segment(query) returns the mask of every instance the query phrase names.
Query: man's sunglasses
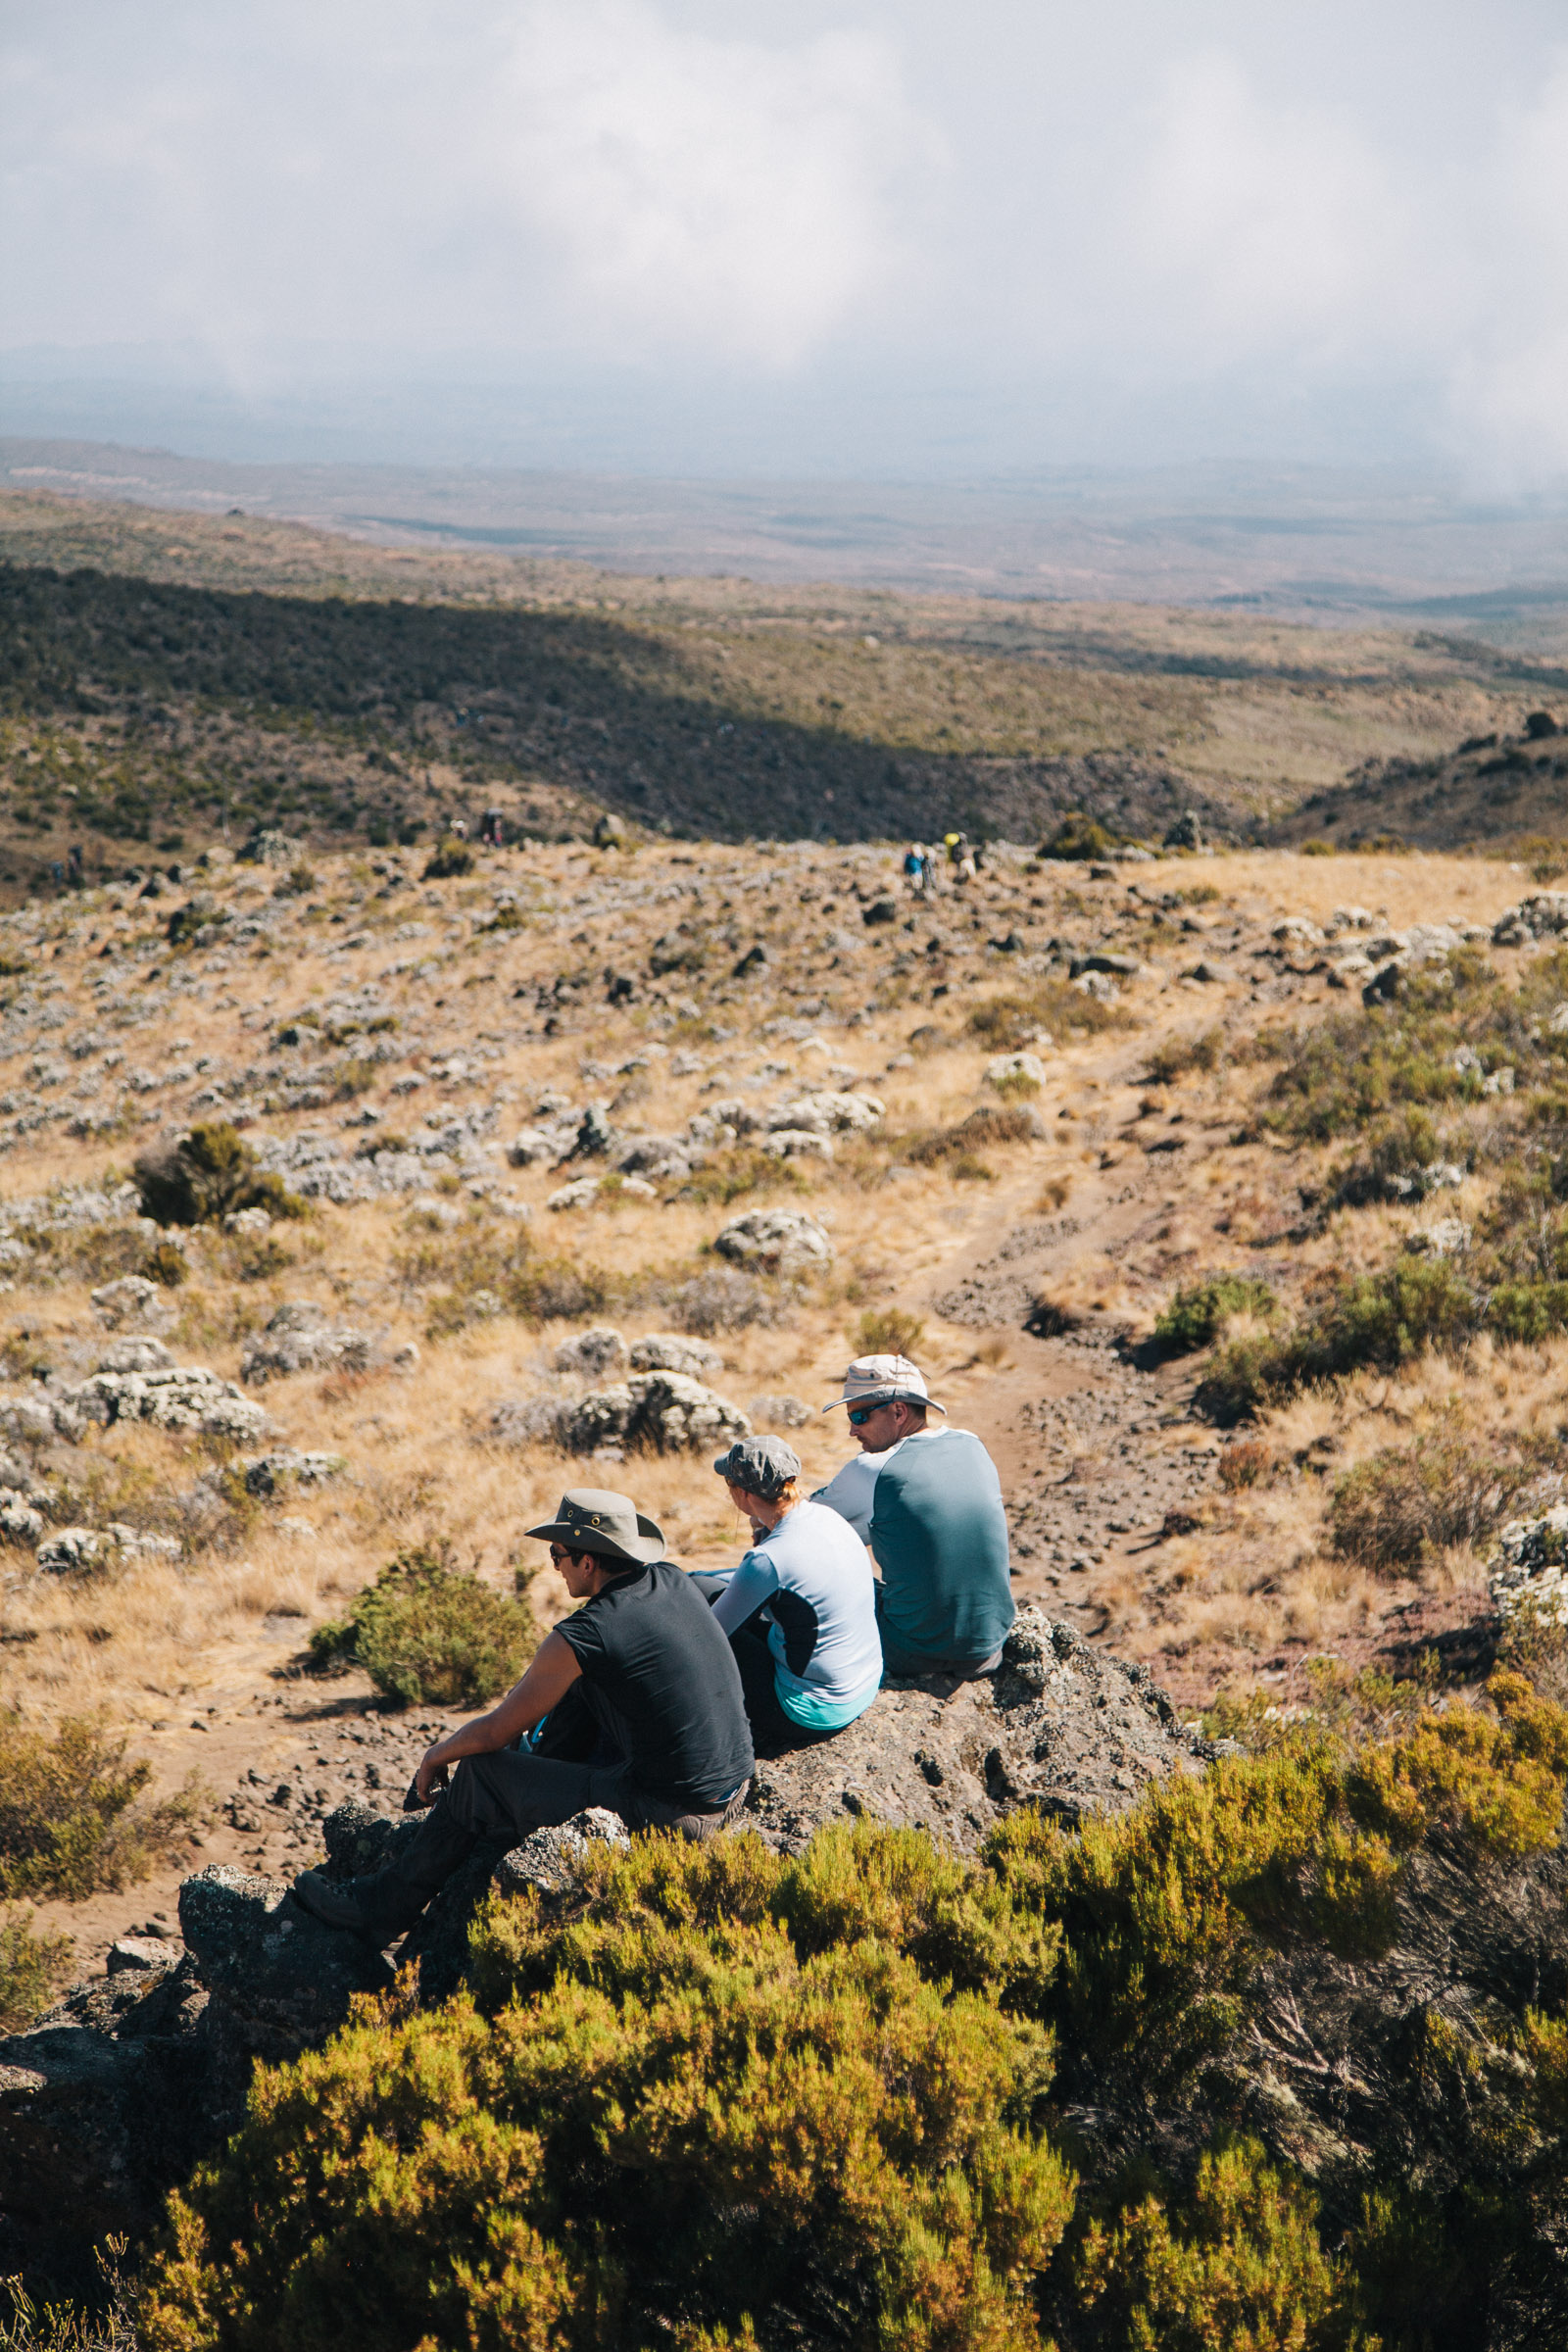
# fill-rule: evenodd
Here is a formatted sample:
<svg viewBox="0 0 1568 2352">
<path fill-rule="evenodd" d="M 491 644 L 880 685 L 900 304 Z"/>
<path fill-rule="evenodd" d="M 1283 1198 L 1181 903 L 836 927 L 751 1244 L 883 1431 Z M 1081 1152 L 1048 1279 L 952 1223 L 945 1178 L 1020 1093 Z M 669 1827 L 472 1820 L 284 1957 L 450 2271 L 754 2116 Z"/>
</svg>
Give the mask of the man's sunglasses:
<svg viewBox="0 0 1568 2352">
<path fill-rule="evenodd" d="M 851 1427 L 860 1428 L 885 1407 L 892 1399 L 884 1399 L 879 1402 L 850 1409 L 847 1415 Z"/>
</svg>

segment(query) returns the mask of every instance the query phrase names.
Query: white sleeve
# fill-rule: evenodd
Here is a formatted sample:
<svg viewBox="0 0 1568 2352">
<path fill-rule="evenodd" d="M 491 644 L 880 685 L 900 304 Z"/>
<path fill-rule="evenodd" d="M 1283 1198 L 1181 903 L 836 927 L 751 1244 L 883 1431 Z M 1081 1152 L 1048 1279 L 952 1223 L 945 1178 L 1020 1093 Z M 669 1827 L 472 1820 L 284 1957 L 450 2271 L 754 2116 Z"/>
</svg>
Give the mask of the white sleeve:
<svg viewBox="0 0 1568 2352">
<path fill-rule="evenodd" d="M 826 1486 L 815 1493 L 810 1498 L 831 1508 L 851 1526 L 863 1544 L 868 1544 L 876 1479 L 889 1453 L 861 1453 L 846 1463 Z"/>
</svg>

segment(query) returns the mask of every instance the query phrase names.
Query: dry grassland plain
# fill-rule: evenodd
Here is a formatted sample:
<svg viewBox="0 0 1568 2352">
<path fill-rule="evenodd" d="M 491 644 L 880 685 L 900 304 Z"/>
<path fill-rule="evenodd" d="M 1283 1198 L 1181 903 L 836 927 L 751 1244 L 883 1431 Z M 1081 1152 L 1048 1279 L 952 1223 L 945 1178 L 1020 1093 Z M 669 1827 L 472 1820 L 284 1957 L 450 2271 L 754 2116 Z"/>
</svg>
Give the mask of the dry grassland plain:
<svg viewBox="0 0 1568 2352">
<path fill-rule="evenodd" d="M 190 1845 L 136 1890 L 42 1905 L 84 1964 L 123 1931 L 128 1908 L 165 1920 L 193 1854 L 280 1870 L 314 1857 L 317 1819 L 346 1789 L 396 1800 L 385 1759 L 407 1760 L 442 1718 L 384 1706 L 358 1674 L 305 1670 L 312 1630 L 407 1546 L 438 1543 L 547 1625 L 567 1605 L 527 1530 L 571 1484 L 623 1484 L 693 1568 L 735 1557 L 741 1533 L 707 1451 L 571 1452 L 550 1425 L 604 1379 L 560 1371 L 556 1349 L 588 1327 L 611 1326 L 628 1343 L 675 1329 L 717 1352 L 704 1383 L 759 1425 L 787 1430 L 809 1479 L 825 1479 L 848 1450 L 842 1417 L 823 1414 L 849 1355 L 877 1330 L 902 1329 L 956 1423 L 978 1431 L 1001 1466 L 1014 1531 L 1017 1598 L 1034 1598 L 1117 1653 L 1148 1659 L 1183 1705 L 1260 1689 L 1283 1702 L 1368 1662 L 1465 1681 L 1483 1670 L 1489 1529 L 1371 1543 L 1353 1527 L 1357 1466 L 1433 1452 L 1497 1494 L 1547 1479 L 1568 1418 L 1568 1340 L 1484 1320 L 1437 1352 L 1420 1344 L 1259 1393 L 1240 1423 L 1205 1408 L 1202 1384 L 1230 1338 L 1294 1328 L 1321 1308 L 1327 1285 L 1491 1249 L 1559 1216 L 1538 1113 L 1551 1100 L 1554 950 L 1491 946 L 1491 927 L 1534 886 L 1518 866 L 1474 857 L 1303 857 L 1260 848 L 1103 868 L 1000 848 L 969 887 L 913 898 L 893 846 L 635 837 L 627 848 L 535 838 L 428 876 L 429 844 L 336 847 L 318 830 L 273 862 L 237 862 L 216 828 L 190 825 L 177 882 L 108 881 L 32 899 L 0 920 L 1 1409 L 66 1400 L 66 1421 L 35 1435 L 36 1411 L 6 1424 L 43 1530 L 3 1549 L 0 1696 L 39 1728 L 97 1709 L 154 1764 L 158 1787 L 209 1793 Z M 1512 724 L 1527 699 L 1449 674 L 1404 643 L 1396 681 L 1328 636 L 1311 692 L 1161 682 L 1159 740 L 1190 710 L 1190 751 L 1258 791 L 1288 766 L 1294 793 L 1365 752 L 1368 741 L 1446 742 L 1481 719 Z M 137 1155 L 203 1123 L 232 1123 L 305 1213 L 169 1235 L 141 1223 L 125 1188 Z M 122 1418 L 72 1432 L 68 1395 L 140 1332 L 266 1409 L 271 1434 L 236 1439 Z M 1399 1082 L 1326 1126 L 1297 1113 L 1298 1038 L 1338 1023 L 1346 1067 L 1365 1067 L 1403 1022 L 1445 1079 Z M 1124 685 L 1161 632 L 1196 645 L 1232 625 L 1197 614 L 1029 613 L 1038 692 L 1060 674 L 1046 638 L 1116 648 Z M 921 677 L 958 711 L 961 683 L 985 706 L 988 654 L 922 651 L 902 600 L 836 599 L 906 639 L 892 702 L 874 723 L 892 732 Z M 1477 936 L 1365 1015 L 1345 950 L 1440 920 Z M 1542 999 L 1540 1069 L 1486 1092 L 1498 1053 L 1483 1052 L 1472 1081 L 1452 1079 L 1453 1038 L 1487 1004 Z M 827 1233 L 832 1255 L 800 1271 L 737 1270 L 712 1245 L 731 1218 L 775 1207 L 804 1211 Z M 1176 1353 L 1154 1336 L 1175 1295 L 1221 1272 L 1263 1282 L 1274 1303 Z M 1437 1123 L 1409 1166 L 1348 1181 L 1344 1170 L 1414 1103 Z M 397 557 L 255 525 L 300 565 L 330 555 L 357 595 Z M 236 1461 L 282 1447 L 341 1457 L 320 1482 L 249 1493 Z M 41 1569 L 34 1549 L 66 1526 L 123 1531 L 81 1565 Z M 290 1305 L 301 1368 L 254 1377 L 268 1325 Z M 945 609 L 950 641 L 1007 623 L 1003 609 Z M 155 1296 L 133 1310 L 92 1294 L 152 1267 Z M 851 694 L 880 648 L 838 647 L 831 675 Z M 452 559 L 441 593 L 495 596 L 472 559 Z M 740 631 L 745 592 L 681 583 Z M 1303 633 L 1251 629 L 1258 655 L 1298 658 Z M 199 527 L 128 514 L 126 533 L 164 529 L 171 549 Z M 997 1057 L 1035 1056 L 1039 1078 L 1007 1081 Z M 633 581 L 619 592 L 648 611 L 663 593 Z"/>
</svg>

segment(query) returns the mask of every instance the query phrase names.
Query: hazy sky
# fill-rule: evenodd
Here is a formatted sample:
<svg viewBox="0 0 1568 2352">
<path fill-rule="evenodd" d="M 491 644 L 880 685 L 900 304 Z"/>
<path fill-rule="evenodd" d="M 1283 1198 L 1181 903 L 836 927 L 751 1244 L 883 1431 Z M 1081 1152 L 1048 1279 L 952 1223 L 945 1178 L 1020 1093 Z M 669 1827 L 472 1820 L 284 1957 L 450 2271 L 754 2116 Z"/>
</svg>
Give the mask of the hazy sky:
<svg viewBox="0 0 1568 2352">
<path fill-rule="evenodd" d="M 834 442 L 905 465 L 1144 462 L 1189 456 L 1452 459 L 1478 487 L 1532 488 L 1568 470 L 1568 16 L 1559 0 L 6 0 L 0 27 L 0 422 L 18 422 L 17 380 L 94 376 L 205 385 L 238 409 L 363 415 L 373 451 L 375 405 L 442 426 L 461 413 L 475 459 L 510 387 L 572 413 L 581 462 L 615 458 L 633 416 L 656 460 L 663 419 L 685 418 L 671 464 L 702 462 L 701 435 L 768 471 L 813 465 Z"/>
</svg>

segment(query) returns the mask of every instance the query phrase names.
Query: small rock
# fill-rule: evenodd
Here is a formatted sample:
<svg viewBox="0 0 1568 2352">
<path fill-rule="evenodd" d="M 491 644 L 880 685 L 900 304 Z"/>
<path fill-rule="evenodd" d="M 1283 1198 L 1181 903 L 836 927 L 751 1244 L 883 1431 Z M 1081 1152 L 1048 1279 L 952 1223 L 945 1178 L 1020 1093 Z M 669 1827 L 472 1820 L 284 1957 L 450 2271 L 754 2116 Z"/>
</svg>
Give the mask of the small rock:
<svg viewBox="0 0 1568 2352">
<path fill-rule="evenodd" d="M 720 1350 L 700 1340 L 674 1333 L 648 1334 L 635 1342 L 630 1350 L 630 1366 L 635 1371 L 668 1370 L 700 1379 L 722 1369 L 724 1360 Z"/>
<path fill-rule="evenodd" d="M 1003 1090 L 1027 1086 L 1038 1088 L 1045 1083 L 1047 1072 L 1044 1064 L 1037 1054 L 1024 1051 L 995 1056 L 986 1063 L 983 1082 L 996 1089 Z"/>
<path fill-rule="evenodd" d="M 555 1350 L 553 1361 L 556 1370 L 569 1374 L 579 1374 L 599 1378 L 625 1365 L 628 1357 L 627 1344 L 621 1334 L 612 1327 L 600 1326 L 590 1328 L 564 1341 Z"/>
<path fill-rule="evenodd" d="M 805 1427 L 815 1418 L 812 1408 L 803 1400 L 790 1395 L 756 1396 L 749 1402 L 748 1411 L 755 1430 L 777 1432 Z"/>
<path fill-rule="evenodd" d="M 712 1249 L 720 1255 L 750 1269 L 785 1274 L 832 1264 L 833 1249 L 828 1233 L 815 1219 L 801 1211 L 779 1207 L 756 1209 L 731 1219 L 715 1236 Z"/>
</svg>

